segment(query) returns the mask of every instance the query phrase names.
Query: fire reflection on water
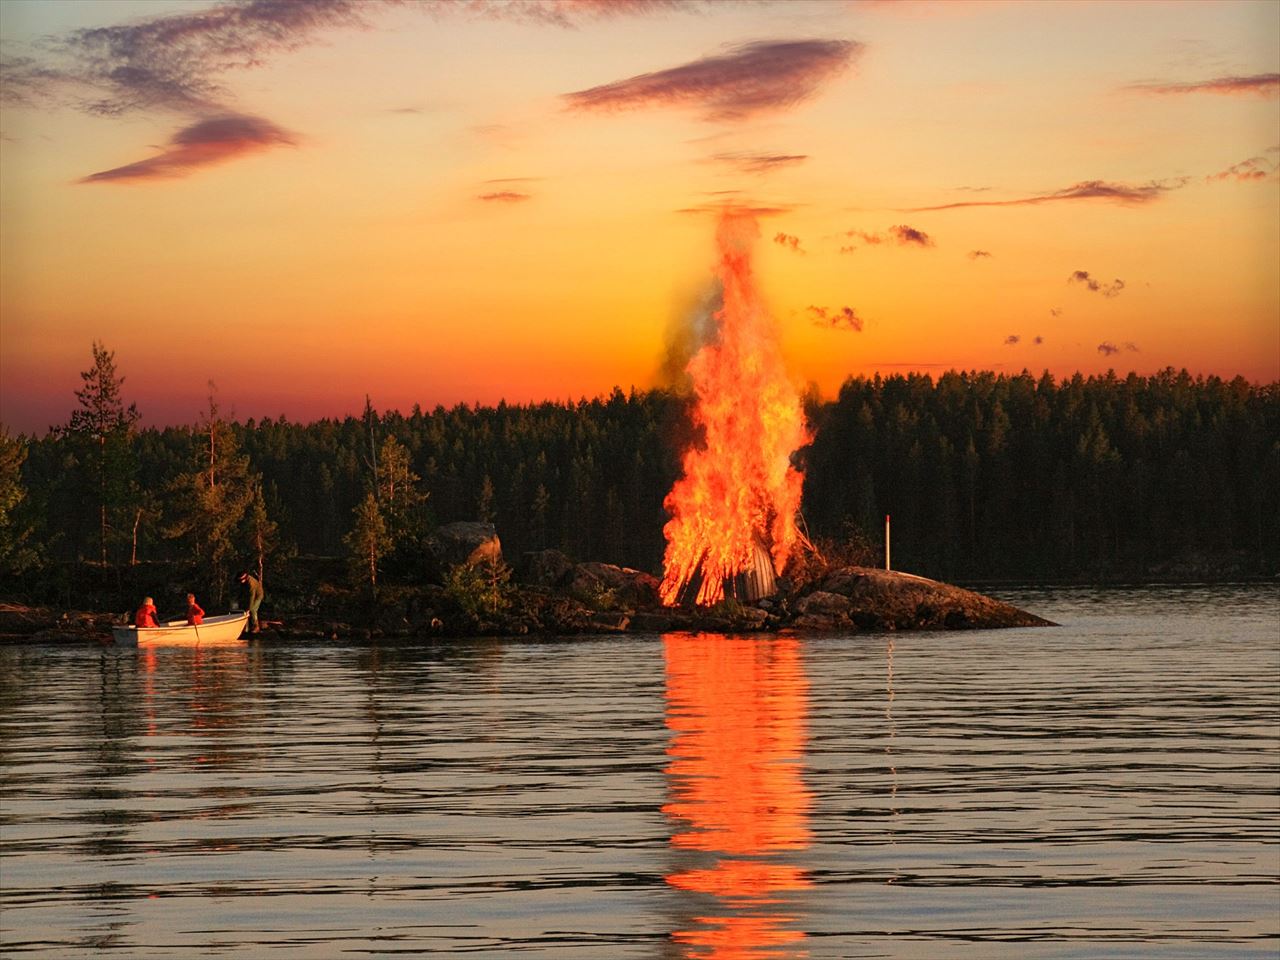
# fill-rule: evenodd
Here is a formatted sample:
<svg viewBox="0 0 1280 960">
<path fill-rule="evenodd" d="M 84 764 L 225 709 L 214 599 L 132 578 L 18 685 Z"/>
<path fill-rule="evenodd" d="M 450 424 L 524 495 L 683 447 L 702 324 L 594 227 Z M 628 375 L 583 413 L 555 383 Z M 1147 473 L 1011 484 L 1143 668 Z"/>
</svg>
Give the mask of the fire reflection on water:
<svg viewBox="0 0 1280 960">
<path fill-rule="evenodd" d="M 808 873 L 790 860 L 810 843 L 808 820 L 813 798 L 802 778 L 808 706 L 808 686 L 800 644 L 793 638 L 746 639 L 671 634 L 664 638 L 667 688 L 666 722 L 673 735 L 666 769 L 670 800 L 663 809 L 673 823 L 671 842 L 679 866 L 665 878 L 670 886 L 692 895 L 696 905 L 672 939 L 686 946 L 685 957 L 719 959 L 791 956 L 806 935 L 796 925 L 794 894 L 813 885 Z"/>
</svg>

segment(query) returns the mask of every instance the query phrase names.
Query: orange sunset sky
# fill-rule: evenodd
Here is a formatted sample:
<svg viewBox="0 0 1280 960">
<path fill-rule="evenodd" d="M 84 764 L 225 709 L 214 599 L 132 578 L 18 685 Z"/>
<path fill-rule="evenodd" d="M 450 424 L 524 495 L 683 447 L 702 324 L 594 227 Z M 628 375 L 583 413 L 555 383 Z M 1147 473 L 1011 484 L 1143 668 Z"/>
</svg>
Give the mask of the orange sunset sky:
<svg viewBox="0 0 1280 960">
<path fill-rule="evenodd" d="M 695 309 L 711 278 L 715 211 L 727 205 L 758 211 L 757 268 L 796 380 L 832 393 L 851 374 L 964 369 L 1151 372 L 1168 366 L 1268 382 L 1280 378 L 1280 3 L 707 2 L 552 0 L 543 3 L 256 0 L 246 3 L 4 1 L 0 187 L 0 420 L 12 431 L 40 432 L 67 419 L 95 338 L 114 351 L 126 394 L 150 424 L 194 422 L 213 379 L 223 408 L 239 418 L 285 415 L 294 421 L 359 412 L 368 393 L 378 409 L 569 398 L 656 384 L 666 330 Z"/>
</svg>

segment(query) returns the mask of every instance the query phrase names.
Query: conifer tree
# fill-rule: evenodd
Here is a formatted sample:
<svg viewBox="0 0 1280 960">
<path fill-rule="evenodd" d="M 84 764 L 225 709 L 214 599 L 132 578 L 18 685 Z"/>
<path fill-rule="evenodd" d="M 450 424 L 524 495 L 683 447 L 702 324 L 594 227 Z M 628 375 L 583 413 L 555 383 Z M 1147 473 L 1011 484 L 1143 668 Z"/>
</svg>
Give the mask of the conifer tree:
<svg viewBox="0 0 1280 960">
<path fill-rule="evenodd" d="M 92 343 L 93 367 L 80 374 L 84 386 L 75 392 L 80 405 L 72 414 L 65 431 L 79 449 L 88 485 L 92 486 L 97 508 L 100 562 L 105 568 L 108 560 L 108 544 L 112 529 L 112 518 L 129 494 L 132 469 L 131 443 L 139 415 L 135 403 L 125 407 L 120 392 L 125 377 L 117 376 L 113 353 L 97 340 Z"/>
</svg>

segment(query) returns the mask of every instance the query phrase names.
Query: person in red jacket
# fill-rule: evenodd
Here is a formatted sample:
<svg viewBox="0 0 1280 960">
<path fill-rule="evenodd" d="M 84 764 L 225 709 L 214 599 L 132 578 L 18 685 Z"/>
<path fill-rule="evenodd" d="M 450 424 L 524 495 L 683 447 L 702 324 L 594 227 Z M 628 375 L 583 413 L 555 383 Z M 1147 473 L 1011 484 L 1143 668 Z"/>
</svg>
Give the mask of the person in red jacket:
<svg viewBox="0 0 1280 960">
<path fill-rule="evenodd" d="M 189 625 L 198 625 L 202 623 L 205 611 L 197 604 L 194 593 L 188 593 L 187 598 L 188 605 L 187 618 Z"/>
<path fill-rule="evenodd" d="M 156 627 L 159 625 L 157 621 L 157 610 L 154 605 L 152 597 L 145 597 L 135 614 L 135 623 L 138 628 L 149 627 Z"/>
</svg>

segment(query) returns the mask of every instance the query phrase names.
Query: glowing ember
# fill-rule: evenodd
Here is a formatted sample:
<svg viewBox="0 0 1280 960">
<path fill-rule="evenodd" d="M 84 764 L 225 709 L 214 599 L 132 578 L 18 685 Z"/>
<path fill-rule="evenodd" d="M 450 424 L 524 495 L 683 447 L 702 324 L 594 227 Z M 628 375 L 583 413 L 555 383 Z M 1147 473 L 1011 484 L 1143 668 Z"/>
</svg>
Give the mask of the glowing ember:
<svg viewBox="0 0 1280 960">
<path fill-rule="evenodd" d="M 687 367 L 696 392 L 695 424 L 705 429 L 705 443 L 685 452 L 683 474 L 664 501 L 671 518 L 663 530 L 667 540 L 661 594 L 664 604 L 675 605 L 696 587 L 695 603 L 707 606 L 720 601 L 739 575 L 758 569 L 761 554 L 767 550 L 773 571 L 782 571 L 797 540 L 796 515 L 800 504 L 802 477 L 790 464 L 790 455 L 810 440 L 799 398 L 786 373 L 773 324 L 753 283 L 750 249 L 759 232 L 753 217 L 726 213 L 718 224 L 717 239 L 723 307 L 715 316 L 717 336 L 694 356 Z"/>
</svg>

